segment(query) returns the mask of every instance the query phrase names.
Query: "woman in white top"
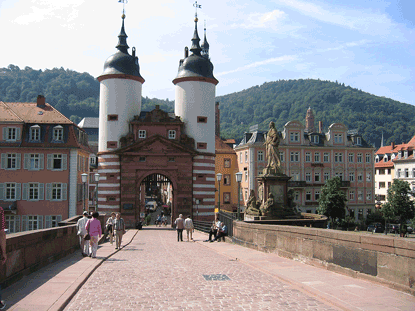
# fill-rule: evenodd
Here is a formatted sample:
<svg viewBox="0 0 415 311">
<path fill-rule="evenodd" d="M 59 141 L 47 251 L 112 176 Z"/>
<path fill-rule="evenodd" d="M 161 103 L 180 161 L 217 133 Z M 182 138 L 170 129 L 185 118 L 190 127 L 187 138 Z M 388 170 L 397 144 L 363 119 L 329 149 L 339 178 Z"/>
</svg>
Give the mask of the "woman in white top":
<svg viewBox="0 0 415 311">
<path fill-rule="evenodd" d="M 106 228 L 108 235 L 109 233 L 110 239 L 110 244 L 113 245 L 114 235 L 114 222 L 116 218 L 116 214 L 113 212 L 112 211 L 111 215 L 110 219 L 109 217 L 106 223 Z"/>
</svg>

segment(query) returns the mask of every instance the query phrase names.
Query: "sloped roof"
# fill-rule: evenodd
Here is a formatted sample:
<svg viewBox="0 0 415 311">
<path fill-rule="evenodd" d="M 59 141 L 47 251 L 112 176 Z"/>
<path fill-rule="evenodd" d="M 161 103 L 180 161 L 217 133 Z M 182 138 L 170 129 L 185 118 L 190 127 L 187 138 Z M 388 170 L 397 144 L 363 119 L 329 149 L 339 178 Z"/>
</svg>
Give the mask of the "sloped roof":
<svg viewBox="0 0 415 311">
<path fill-rule="evenodd" d="M 215 153 L 218 154 L 235 154 L 236 152 L 224 141 L 218 136 L 215 136 Z"/>
<path fill-rule="evenodd" d="M 0 121 L 5 122 L 23 122 L 23 121 L 6 103 L 2 102 L 0 102 Z"/>
<path fill-rule="evenodd" d="M 15 102 L 11 103 L 2 103 L 9 107 L 16 116 L 26 123 L 43 123 L 66 124 L 74 124 L 71 120 L 66 117 L 57 110 L 47 103 L 46 103 L 44 107 L 38 107 L 36 103 L 22 103 Z"/>
</svg>

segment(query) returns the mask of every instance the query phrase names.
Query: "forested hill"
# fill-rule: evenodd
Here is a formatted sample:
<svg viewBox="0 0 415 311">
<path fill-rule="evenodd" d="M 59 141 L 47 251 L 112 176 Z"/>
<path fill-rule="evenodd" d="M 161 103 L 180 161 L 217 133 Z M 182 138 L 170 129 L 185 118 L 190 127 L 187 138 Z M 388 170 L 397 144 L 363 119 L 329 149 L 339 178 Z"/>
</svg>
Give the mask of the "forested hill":
<svg viewBox="0 0 415 311">
<path fill-rule="evenodd" d="M 316 123 L 321 120 L 326 131 L 329 125 L 335 122 L 342 122 L 351 129 L 358 129 L 366 139 L 379 148 L 382 131 L 387 144 L 393 141 L 397 143 L 406 142 L 415 134 L 415 106 L 398 102 L 387 98 L 378 97 L 336 82 L 307 79 L 302 80 L 283 80 L 271 82 L 217 98 L 220 103 L 221 115 L 221 137 L 226 138 L 234 138 L 238 140 L 251 125 L 258 124 L 261 130 L 267 130 L 270 120 L 276 122 L 277 129 L 281 131 L 285 123 L 292 120 L 298 120 L 305 124 L 306 111 L 310 106 L 314 111 Z M 11 102 L 35 102 L 38 94 L 43 94 L 48 102 L 77 124 L 84 117 L 97 117 L 99 104 L 99 82 L 93 77 L 87 73 L 80 73 L 69 70 L 55 68 L 51 70 L 35 70 L 29 67 L 22 69 L 11 64 L 6 68 L 0 68 L 0 101 Z M 172 101 L 146 98 L 142 98 L 142 110 L 152 110 L 157 103 L 164 110 L 172 112 L 174 105 Z"/>
</svg>

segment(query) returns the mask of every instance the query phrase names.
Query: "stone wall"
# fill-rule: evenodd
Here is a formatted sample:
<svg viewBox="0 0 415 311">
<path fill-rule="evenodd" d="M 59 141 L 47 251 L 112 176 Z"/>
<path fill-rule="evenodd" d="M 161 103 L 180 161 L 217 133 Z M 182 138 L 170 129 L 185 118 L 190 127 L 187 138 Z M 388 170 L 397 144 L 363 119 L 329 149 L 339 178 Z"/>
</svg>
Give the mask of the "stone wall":
<svg viewBox="0 0 415 311">
<path fill-rule="evenodd" d="M 358 277 L 380 282 L 388 286 L 411 293 L 415 296 L 415 241 L 408 239 L 390 236 L 382 236 L 356 232 L 347 232 L 327 229 L 274 225 L 252 224 L 241 222 L 233 222 L 233 242 L 261 251 L 275 253 L 281 256 L 302 261 L 302 262 L 322 267 L 354 277 Z"/>
</svg>

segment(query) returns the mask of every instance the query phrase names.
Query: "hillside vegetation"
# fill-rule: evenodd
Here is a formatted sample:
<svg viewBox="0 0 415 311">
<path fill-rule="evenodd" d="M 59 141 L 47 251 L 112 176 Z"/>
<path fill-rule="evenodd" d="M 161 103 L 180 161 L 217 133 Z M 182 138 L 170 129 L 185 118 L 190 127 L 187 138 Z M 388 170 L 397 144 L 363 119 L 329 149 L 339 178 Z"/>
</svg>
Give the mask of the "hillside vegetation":
<svg viewBox="0 0 415 311">
<path fill-rule="evenodd" d="M 397 143 L 406 142 L 415 134 L 415 106 L 403 103 L 386 98 L 375 96 L 339 83 L 310 79 L 302 80 L 283 80 L 265 83 L 242 91 L 218 97 L 221 111 L 221 137 L 240 139 L 245 131 L 252 125 L 259 124 L 260 130 L 267 130 L 269 121 L 273 120 L 276 124 L 278 130 L 282 130 L 284 123 L 293 120 L 298 120 L 305 124 L 306 111 L 310 106 L 314 111 L 316 123 L 321 120 L 325 129 L 334 122 L 342 122 L 351 129 L 358 129 L 366 140 L 379 147 L 382 133 L 387 144 L 393 141 Z M 81 73 L 61 68 L 56 68 L 49 70 L 35 70 L 29 67 L 22 69 L 11 64 L 6 68 L 0 68 L 0 100 L 7 102 L 35 102 L 38 94 L 43 94 L 48 102 L 77 124 L 84 117 L 97 117 L 99 110 L 99 82 L 93 77 L 87 73 Z M 172 101 L 146 98 L 142 98 L 142 110 L 152 110 L 157 103 L 164 110 L 172 113 L 174 105 Z"/>
</svg>

